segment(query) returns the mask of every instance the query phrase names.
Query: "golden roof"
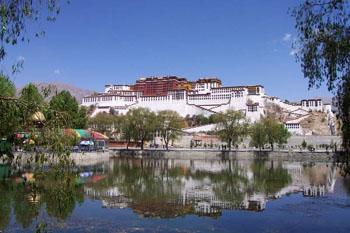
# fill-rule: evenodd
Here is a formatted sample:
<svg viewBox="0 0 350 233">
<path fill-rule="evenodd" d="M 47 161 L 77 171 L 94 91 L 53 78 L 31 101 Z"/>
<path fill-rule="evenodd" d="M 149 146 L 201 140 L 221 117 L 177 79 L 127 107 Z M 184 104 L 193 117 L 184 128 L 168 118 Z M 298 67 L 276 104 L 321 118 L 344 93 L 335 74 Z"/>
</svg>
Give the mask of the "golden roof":
<svg viewBox="0 0 350 233">
<path fill-rule="evenodd" d="M 32 115 L 32 120 L 35 121 L 39 122 L 40 120 L 40 122 L 45 121 L 45 117 L 42 112 L 39 111 L 35 113 Z"/>
</svg>

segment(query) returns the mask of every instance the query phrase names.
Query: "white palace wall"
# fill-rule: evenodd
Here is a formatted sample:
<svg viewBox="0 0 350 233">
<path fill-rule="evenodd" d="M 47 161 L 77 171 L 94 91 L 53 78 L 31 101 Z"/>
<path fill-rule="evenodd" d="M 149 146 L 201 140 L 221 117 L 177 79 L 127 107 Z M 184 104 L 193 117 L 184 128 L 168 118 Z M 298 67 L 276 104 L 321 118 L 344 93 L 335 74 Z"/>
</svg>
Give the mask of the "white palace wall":
<svg viewBox="0 0 350 233">
<path fill-rule="evenodd" d="M 111 108 L 120 114 L 126 114 L 128 110 L 139 107 L 148 108 L 152 111 L 171 110 L 178 112 L 183 118 L 187 115 L 197 115 L 202 114 L 206 116 L 231 109 L 244 112 L 249 120 L 253 122 L 258 120 L 264 115 L 265 105 L 271 103 L 278 105 L 285 111 L 295 113 L 302 111 L 307 112 L 300 115 L 305 115 L 310 110 L 321 110 L 330 112 L 331 106 L 323 105 L 321 99 L 316 99 L 302 100 L 303 104 L 297 105 L 286 104 L 276 97 L 266 97 L 264 88 L 260 85 L 250 86 L 239 86 L 223 87 L 212 84 L 199 83 L 194 90 L 188 91 L 185 89 L 177 89 L 169 91 L 167 95 L 155 96 L 144 96 L 142 91 L 133 91 L 126 85 L 106 85 L 106 92 L 84 97 L 82 105 L 85 106 L 95 105 L 96 109 L 92 116 L 94 116 L 100 112 L 109 112 Z"/>
</svg>

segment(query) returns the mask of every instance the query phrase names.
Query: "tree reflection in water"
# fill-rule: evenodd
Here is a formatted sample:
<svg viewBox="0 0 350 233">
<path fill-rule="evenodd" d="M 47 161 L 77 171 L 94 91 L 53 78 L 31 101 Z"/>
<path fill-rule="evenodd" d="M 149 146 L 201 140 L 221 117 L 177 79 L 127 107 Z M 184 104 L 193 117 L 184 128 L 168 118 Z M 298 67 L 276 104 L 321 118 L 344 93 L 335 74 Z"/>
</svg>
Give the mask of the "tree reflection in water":
<svg viewBox="0 0 350 233">
<path fill-rule="evenodd" d="M 143 159 L 139 160 L 129 159 L 119 159 L 114 161 L 113 171 L 109 172 L 107 178 L 103 181 L 91 184 L 86 184 L 86 188 L 99 196 L 107 202 L 110 207 L 115 207 L 120 206 L 121 202 L 132 208 L 135 213 L 147 217 L 156 217 L 167 218 L 192 214 L 204 215 L 215 217 L 221 215 L 222 208 L 234 209 L 263 210 L 265 198 L 276 193 L 286 186 L 291 182 L 291 178 L 287 171 L 282 168 L 282 163 L 268 162 L 260 160 L 244 163 L 228 160 L 218 161 L 223 168 L 213 172 L 208 166 L 208 169 L 191 169 L 191 161 L 189 166 L 174 165 L 172 160 L 159 160 Z M 113 200 L 113 197 L 118 199 L 120 201 Z M 114 193 L 111 193 L 112 188 Z"/>
<path fill-rule="evenodd" d="M 12 189 L 11 188 L 7 183 L 7 182 L 0 181 L 0 231 L 5 229 L 5 228 L 8 224 L 10 220 L 11 208 L 10 204 L 11 202 L 11 191 L 7 191 Z"/>
<path fill-rule="evenodd" d="M 275 166 L 273 161 L 270 161 L 270 167 L 267 167 L 267 163 L 260 160 L 256 160 L 251 164 L 251 168 L 253 175 L 252 183 L 250 184 L 252 188 L 252 192 L 261 192 L 267 195 L 273 195 L 279 192 L 283 188 L 287 186 L 291 182 L 291 178 L 287 170 L 282 167 L 282 163 L 280 162 Z"/>
<path fill-rule="evenodd" d="M 58 220 L 64 220 L 68 218 L 75 208 L 76 202 L 83 203 L 84 199 L 84 191 L 82 185 L 78 185 L 76 182 L 77 177 L 75 173 L 67 172 L 50 171 L 48 172 L 37 172 L 34 174 L 25 174 L 31 177 L 29 180 L 25 175 L 20 175 L 19 177 L 8 179 L 4 179 L 0 181 L 0 230 L 5 229 L 9 222 L 11 213 L 11 205 L 17 223 L 21 224 L 24 229 L 32 225 L 33 221 L 35 220 L 38 227 L 42 221 L 48 226 L 48 220 L 44 215 L 40 216 L 41 210 L 46 210 L 47 215 Z"/>
<path fill-rule="evenodd" d="M 14 178 L 6 178 L 0 182 L 0 230 L 5 230 L 10 221 L 12 212 L 18 224 L 25 228 L 41 225 L 46 226 L 68 219 L 77 205 L 84 203 L 84 194 L 87 198 L 102 200 L 103 207 L 120 208 L 129 207 L 139 216 L 153 218 L 173 218 L 190 214 L 215 218 L 219 217 L 224 209 L 230 209 L 259 211 L 264 210 L 266 201 L 294 191 L 303 192 L 305 187 L 319 187 L 324 186 L 332 192 L 337 175 L 334 168 L 323 165 L 318 166 L 314 165 L 304 166 L 300 163 L 258 160 L 249 161 L 225 160 L 206 161 L 202 160 L 130 159 L 112 159 L 109 163 L 109 169 L 99 168 L 95 166 L 82 168 L 85 172 L 79 174 L 73 172 L 43 171 L 33 174 L 22 174 Z M 344 183 L 344 187 L 349 187 L 348 183 Z M 83 173 L 88 175 L 83 178 Z"/>
</svg>

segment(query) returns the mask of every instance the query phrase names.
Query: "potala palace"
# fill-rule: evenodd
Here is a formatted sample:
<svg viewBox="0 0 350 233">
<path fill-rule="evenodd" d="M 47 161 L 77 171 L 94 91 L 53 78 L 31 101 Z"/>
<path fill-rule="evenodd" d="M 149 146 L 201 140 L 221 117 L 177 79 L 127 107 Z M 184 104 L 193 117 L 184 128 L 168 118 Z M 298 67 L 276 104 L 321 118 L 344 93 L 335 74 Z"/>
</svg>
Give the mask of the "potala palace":
<svg viewBox="0 0 350 233">
<path fill-rule="evenodd" d="M 100 112 L 108 112 L 112 109 L 119 114 L 124 114 L 131 108 L 143 107 L 148 108 L 152 111 L 169 110 L 177 111 L 181 116 L 202 114 L 206 116 L 230 109 L 243 111 L 248 119 L 252 122 L 256 121 L 266 114 L 268 108 L 272 106 L 277 106 L 280 110 L 288 115 L 288 119 L 284 123 L 287 128 L 292 132 L 298 134 L 303 134 L 299 122 L 308 117 L 310 112 L 314 111 L 327 113 L 327 121 L 333 132 L 335 130 L 333 119 L 332 106 L 330 103 L 324 104 L 321 99 L 306 99 L 302 100 L 298 103 L 289 104 L 282 102 L 279 98 L 267 96 L 263 85 L 233 86 L 222 86 L 221 80 L 217 78 L 201 78 L 196 81 L 189 81 L 185 78 L 179 78 L 175 76 L 166 76 L 162 77 L 141 78 L 133 85 L 105 85 L 105 91 L 101 93 L 97 93 L 83 98 L 82 106 L 97 106 L 92 116 Z"/>
</svg>

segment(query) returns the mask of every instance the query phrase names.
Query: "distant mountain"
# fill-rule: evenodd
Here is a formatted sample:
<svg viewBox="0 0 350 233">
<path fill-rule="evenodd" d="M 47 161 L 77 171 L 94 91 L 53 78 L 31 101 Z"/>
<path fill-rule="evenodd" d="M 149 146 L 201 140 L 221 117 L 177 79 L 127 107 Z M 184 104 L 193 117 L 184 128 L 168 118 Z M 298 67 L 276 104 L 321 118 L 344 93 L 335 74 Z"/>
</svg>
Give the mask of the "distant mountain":
<svg viewBox="0 0 350 233">
<path fill-rule="evenodd" d="M 44 87 L 48 87 L 49 85 L 54 86 L 55 86 L 56 89 L 52 91 L 51 95 L 46 99 L 49 100 L 56 94 L 56 90 L 57 90 L 57 93 L 61 92 L 63 90 L 69 91 L 73 97 L 74 96 L 77 100 L 80 105 L 82 102 L 82 98 L 85 96 L 93 94 L 95 91 L 88 90 L 73 86 L 69 84 L 56 82 L 31 82 L 35 85 L 36 85 L 39 91 Z M 16 88 L 16 93 L 18 97 L 24 87 L 25 86 L 22 86 Z"/>
</svg>

